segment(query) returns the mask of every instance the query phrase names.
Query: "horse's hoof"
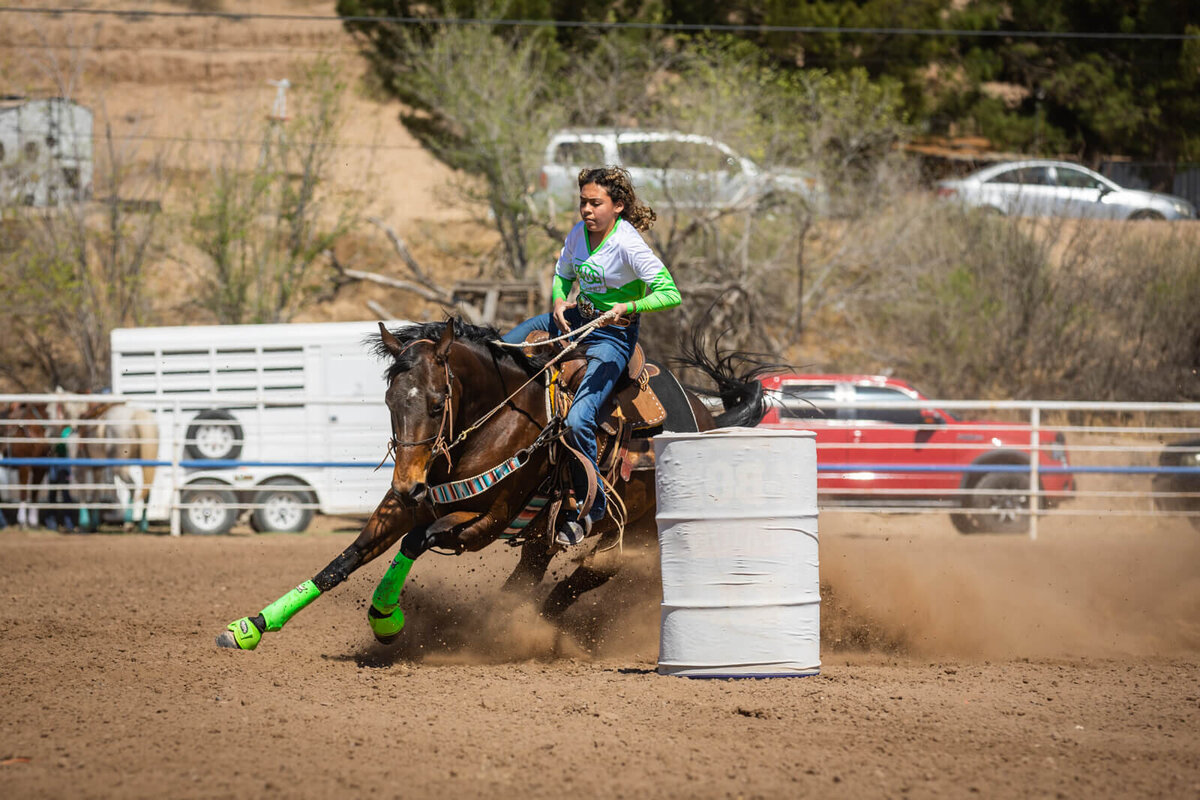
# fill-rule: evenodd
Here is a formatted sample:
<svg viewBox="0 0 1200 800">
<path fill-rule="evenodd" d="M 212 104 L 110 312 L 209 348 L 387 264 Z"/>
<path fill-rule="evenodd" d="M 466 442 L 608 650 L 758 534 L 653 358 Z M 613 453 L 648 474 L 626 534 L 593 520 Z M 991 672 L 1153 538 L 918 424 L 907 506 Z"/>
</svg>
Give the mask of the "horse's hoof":
<svg viewBox="0 0 1200 800">
<path fill-rule="evenodd" d="M 230 624 L 227 629 L 216 638 L 216 644 L 220 647 L 244 650 L 252 650 L 256 648 L 261 640 L 262 633 L 249 617 L 245 617 Z"/>
<path fill-rule="evenodd" d="M 399 638 L 404 625 L 404 615 L 399 606 L 389 613 L 380 612 L 373 604 L 368 607 L 368 622 L 377 641 L 385 645 L 391 644 Z"/>
</svg>

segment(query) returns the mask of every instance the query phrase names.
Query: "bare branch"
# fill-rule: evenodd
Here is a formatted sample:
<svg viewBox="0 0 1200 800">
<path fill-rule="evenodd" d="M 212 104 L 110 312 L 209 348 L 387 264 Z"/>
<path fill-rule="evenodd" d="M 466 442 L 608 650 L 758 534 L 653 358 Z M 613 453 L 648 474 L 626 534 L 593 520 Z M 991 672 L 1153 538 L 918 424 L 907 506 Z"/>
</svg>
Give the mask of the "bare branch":
<svg viewBox="0 0 1200 800">
<path fill-rule="evenodd" d="M 397 253 L 414 276 L 423 286 L 433 289 L 437 288 L 436 284 L 427 276 L 411 253 L 406 244 L 390 226 L 378 217 L 370 216 L 367 221 L 379 227 L 388 237 Z"/>
</svg>

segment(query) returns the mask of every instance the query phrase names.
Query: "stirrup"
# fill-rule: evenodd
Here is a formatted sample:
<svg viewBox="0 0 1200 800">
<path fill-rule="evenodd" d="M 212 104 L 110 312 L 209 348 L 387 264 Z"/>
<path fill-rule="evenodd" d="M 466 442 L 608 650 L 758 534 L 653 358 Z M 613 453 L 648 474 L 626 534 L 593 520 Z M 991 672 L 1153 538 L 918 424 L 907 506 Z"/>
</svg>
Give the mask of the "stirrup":
<svg viewBox="0 0 1200 800">
<path fill-rule="evenodd" d="M 555 542 L 562 547 L 570 547 L 580 545 L 591 532 L 594 523 L 586 516 L 582 519 L 566 519 L 556 531 Z"/>
</svg>

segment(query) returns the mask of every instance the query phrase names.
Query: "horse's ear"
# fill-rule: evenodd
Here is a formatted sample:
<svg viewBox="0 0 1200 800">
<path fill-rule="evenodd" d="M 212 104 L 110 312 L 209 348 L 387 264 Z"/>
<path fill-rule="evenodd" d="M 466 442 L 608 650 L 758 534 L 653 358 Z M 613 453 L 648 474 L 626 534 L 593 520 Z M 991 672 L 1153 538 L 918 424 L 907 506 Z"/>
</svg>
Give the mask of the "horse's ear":
<svg viewBox="0 0 1200 800">
<path fill-rule="evenodd" d="M 399 341 L 388 330 L 381 320 L 379 325 L 381 336 L 381 341 L 391 355 L 398 358 L 402 351 L 402 347 Z"/>
<path fill-rule="evenodd" d="M 443 363 L 447 360 L 450 348 L 453 344 L 455 340 L 454 322 L 452 319 L 448 319 L 445 325 L 443 332 L 435 349 L 435 358 L 439 363 Z"/>
</svg>

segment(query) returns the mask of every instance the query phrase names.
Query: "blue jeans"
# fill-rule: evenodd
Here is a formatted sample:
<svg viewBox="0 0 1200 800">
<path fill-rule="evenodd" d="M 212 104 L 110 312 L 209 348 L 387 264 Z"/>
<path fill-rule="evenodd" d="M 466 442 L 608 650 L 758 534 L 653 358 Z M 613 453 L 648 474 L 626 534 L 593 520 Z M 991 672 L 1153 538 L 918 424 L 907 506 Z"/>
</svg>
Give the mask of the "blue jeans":
<svg viewBox="0 0 1200 800">
<path fill-rule="evenodd" d="M 567 443 L 588 458 L 598 474 L 596 433 L 598 412 L 626 368 L 638 338 L 639 321 L 635 321 L 626 328 L 611 325 L 594 329 L 583 341 L 579 348 L 586 351 L 588 365 L 565 421 Z M 561 334 L 551 313 L 545 313 L 525 321 L 503 336 L 501 340 L 511 343 L 523 342 L 531 331 L 546 331 L 553 337 Z M 588 491 L 586 470 L 577 462 L 571 461 L 571 473 L 574 493 L 578 502 L 582 502 Z M 602 484 L 598 480 L 595 501 L 588 516 L 594 521 L 602 519 L 606 510 L 606 499 Z M 576 309 L 571 307 L 563 314 L 574 330 L 585 322 Z"/>
</svg>

